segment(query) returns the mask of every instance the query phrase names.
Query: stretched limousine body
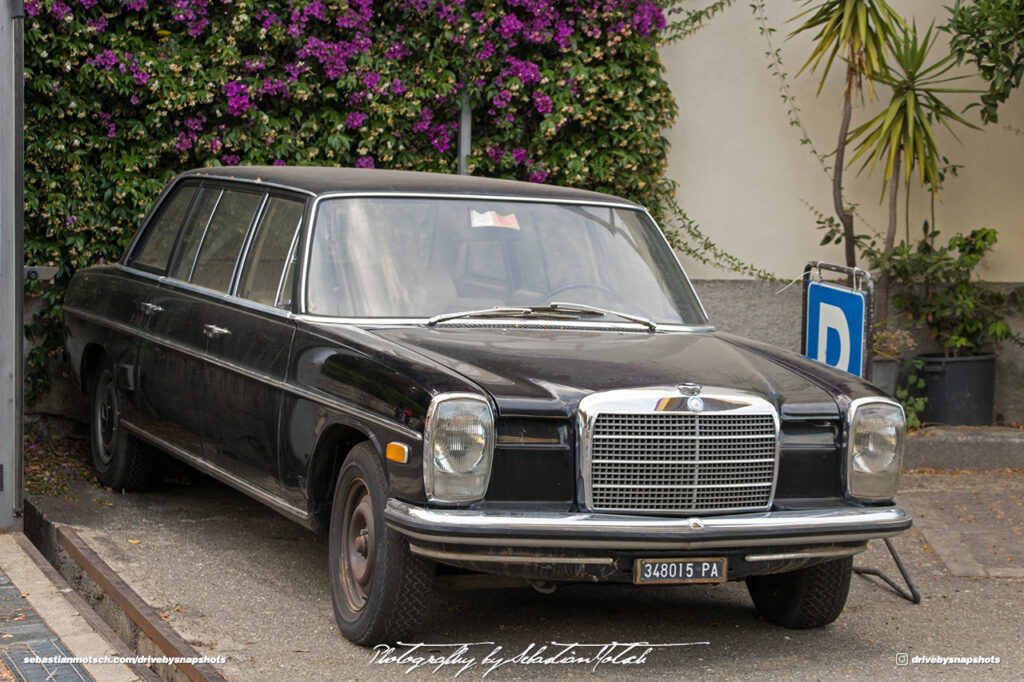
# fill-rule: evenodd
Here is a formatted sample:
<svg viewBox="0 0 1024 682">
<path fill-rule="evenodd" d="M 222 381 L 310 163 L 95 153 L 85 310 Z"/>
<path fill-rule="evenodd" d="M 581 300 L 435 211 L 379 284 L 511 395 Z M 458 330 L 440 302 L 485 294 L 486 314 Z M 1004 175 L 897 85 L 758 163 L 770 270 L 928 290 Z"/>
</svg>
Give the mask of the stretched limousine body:
<svg viewBox="0 0 1024 682">
<path fill-rule="evenodd" d="M 80 270 L 71 283 L 65 303 L 66 349 L 90 399 L 93 456 L 101 481 L 117 488 L 144 488 L 160 478 L 162 453 L 172 455 L 252 496 L 310 529 L 329 531 L 332 591 L 339 628 L 351 640 L 368 645 L 410 633 L 427 613 L 437 573 L 479 572 L 519 577 L 543 590 L 565 581 L 676 583 L 745 580 L 760 614 L 787 627 L 815 627 L 833 621 L 845 605 L 853 557 L 870 540 L 905 531 L 911 520 L 893 501 L 901 469 L 905 419 L 899 405 L 857 378 L 762 344 L 715 331 L 666 241 L 644 209 L 624 199 L 565 188 L 467 177 L 351 169 L 240 167 L 195 170 L 179 176 L 167 187 L 120 263 Z"/>
</svg>

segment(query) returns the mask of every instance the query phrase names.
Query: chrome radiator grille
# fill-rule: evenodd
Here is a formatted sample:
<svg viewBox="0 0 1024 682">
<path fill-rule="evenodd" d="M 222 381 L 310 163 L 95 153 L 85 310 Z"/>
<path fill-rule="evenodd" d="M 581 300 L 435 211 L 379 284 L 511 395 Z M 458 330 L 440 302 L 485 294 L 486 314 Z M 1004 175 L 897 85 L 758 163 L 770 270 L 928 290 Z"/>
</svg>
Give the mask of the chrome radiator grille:
<svg viewBox="0 0 1024 682">
<path fill-rule="evenodd" d="M 771 501 L 776 467 L 777 435 L 773 414 L 751 414 L 605 413 L 594 415 L 589 454 L 591 503 L 594 510 L 678 513 L 766 509 Z"/>
</svg>

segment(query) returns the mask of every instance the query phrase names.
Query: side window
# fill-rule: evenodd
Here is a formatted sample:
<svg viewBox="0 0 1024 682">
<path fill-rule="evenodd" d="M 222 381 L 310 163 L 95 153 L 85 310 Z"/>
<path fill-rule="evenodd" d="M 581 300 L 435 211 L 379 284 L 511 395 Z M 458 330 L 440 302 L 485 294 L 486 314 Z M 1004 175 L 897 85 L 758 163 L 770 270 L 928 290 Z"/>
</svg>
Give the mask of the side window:
<svg viewBox="0 0 1024 682">
<path fill-rule="evenodd" d="M 247 232 L 264 197 L 260 194 L 231 190 L 225 190 L 218 203 L 201 242 L 192 276 L 190 281 L 198 285 L 223 292 L 227 291 L 230 286 L 236 263 Z"/>
<path fill-rule="evenodd" d="M 169 276 L 180 280 L 187 281 L 191 278 L 197 253 L 209 226 L 211 218 L 223 193 L 222 189 L 204 187 L 200 191 L 184 227 L 178 245 L 177 250 L 171 261 L 168 271 Z"/>
<path fill-rule="evenodd" d="M 279 305 L 290 302 L 292 286 L 294 252 L 296 247 L 298 231 L 304 209 L 304 202 L 275 197 L 270 199 L 252 242 L 244 268 L 237 294 L 242 297 L 268 305 Z"/>
<path fill-rule="evenodd" d="M 178 186 L 170 197 L 163 202 L 158 213 L 150 222 L 136 250 L 132 265 L 144 270 L 161 274 L 165 271 L 178 233 L 197 189 L 195 185 Z"/>
</svg>

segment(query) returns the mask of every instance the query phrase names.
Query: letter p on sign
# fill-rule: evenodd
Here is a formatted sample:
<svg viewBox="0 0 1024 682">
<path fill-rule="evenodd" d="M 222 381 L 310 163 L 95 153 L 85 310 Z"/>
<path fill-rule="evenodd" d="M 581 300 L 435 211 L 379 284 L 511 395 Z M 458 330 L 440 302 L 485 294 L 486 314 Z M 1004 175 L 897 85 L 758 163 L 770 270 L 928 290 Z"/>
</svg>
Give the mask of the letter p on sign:
<svg viewBox="0 0 1024 682">
<path fill-rule="evenodd" d="M 858 376 L 862 376 L 866 293 L 834 285 L 813 281 L 808 284 L 807 295 L 807 322 L 805 355 L 825 364 Z"/>
</svg>

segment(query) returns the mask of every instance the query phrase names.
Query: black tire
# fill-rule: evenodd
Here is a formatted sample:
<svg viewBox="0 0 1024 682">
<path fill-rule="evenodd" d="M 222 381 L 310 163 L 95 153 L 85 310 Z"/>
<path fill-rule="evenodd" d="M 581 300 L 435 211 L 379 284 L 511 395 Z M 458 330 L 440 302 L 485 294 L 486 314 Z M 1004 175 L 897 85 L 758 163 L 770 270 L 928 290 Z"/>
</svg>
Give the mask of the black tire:
<svg viewBox="0 0 1024 682">
<path fill-rule="evenodd" d="M 771 622 L 791 629 L 806 629 L 824 626 L 836 620 L 843 610 L 849 591 L 853 561 L 852 557 L 831 561 L 795 571 L 771 575 L 750 577 L 746 581 L 749 593 L 760 615 Z"/>
<path fill-rule="evenodd" d="M 369 443 L 364 442 L 351 449 L 339 473 L 333 500 L 329 536 L 329 565 L 334 611 L 339 629 L 345 637 L 356 644 L 369 645 L 393 642 L 414 633 L 428 614 L 434 598 L 435 564 L 411 553 L 406 539 L 384 523 L 384 509 L 388 491 L 387 480 L 380 457 Z"/>
<path fill-rule="evenodd" d="M 145 490 L 155 482 L 159 471 L 160 459 L 156 452 L 127 432 L 121 423 L 121 399 L 114 380 L 113 369 L 109 362 L 100 366 L 91 383 L 90 399 L 90 429 L 92 458 L 99 482 L 117 490 Z"/>
</svg>

